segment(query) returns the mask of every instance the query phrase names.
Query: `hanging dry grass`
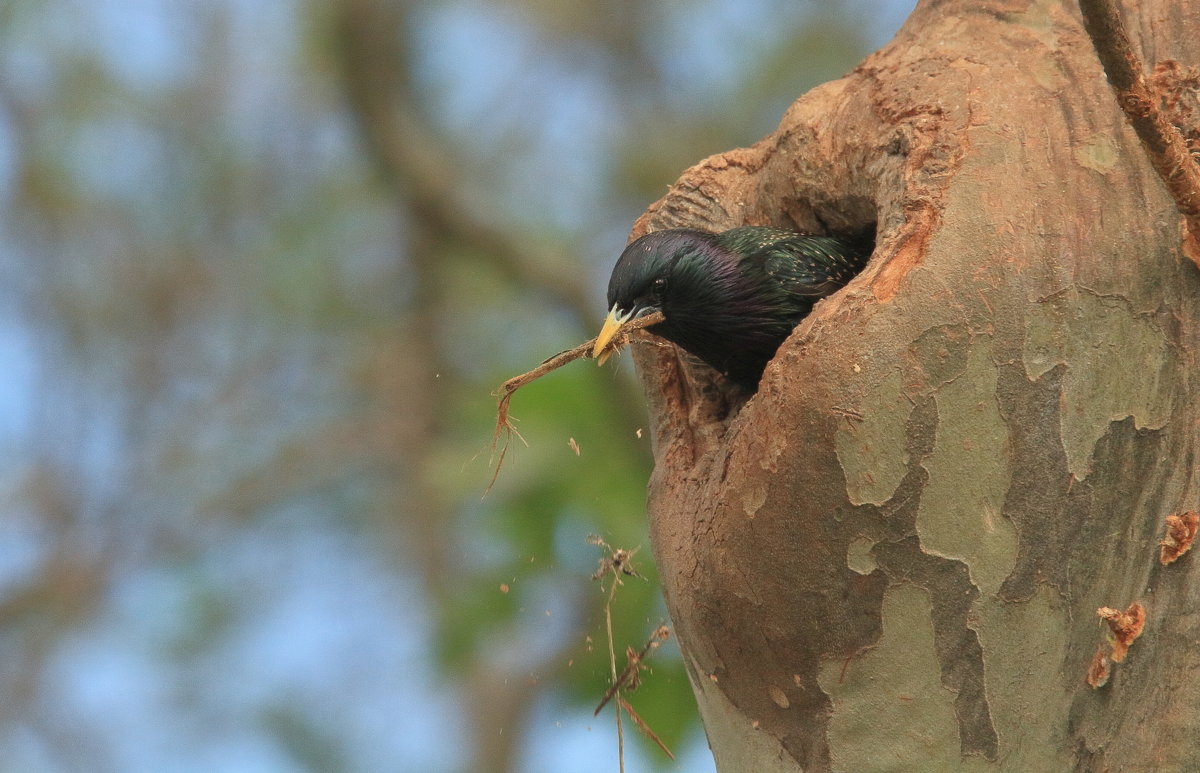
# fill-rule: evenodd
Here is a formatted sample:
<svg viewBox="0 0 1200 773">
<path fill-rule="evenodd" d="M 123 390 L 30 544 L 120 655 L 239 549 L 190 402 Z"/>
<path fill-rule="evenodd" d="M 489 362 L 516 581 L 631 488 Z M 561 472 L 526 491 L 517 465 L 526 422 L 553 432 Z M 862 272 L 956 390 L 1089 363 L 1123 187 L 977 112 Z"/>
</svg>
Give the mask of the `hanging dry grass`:
<svg viewBox="0 0 1200 773">
<path fill-rule="evenodd" d="M 586 342 L 548 358 L 535 368 L 505 381 L 494 394 L 498 397 L 497 420 L 491 445 L 496 459 L 493 475 L 485 491 L 489 492 L 497 479 L 513 435 L 525 442 L 513 424 L 509 412 L 509 406 L 512 396 L 517 390 L 551 372 L 577 359 L 593 356 L 592 350 L 596 342 L 594 338 Z M 611 341 L 597 356 L 602 356 L 616 352 L 629 341 L 628 336 L 635 331 L 663 322 L 665 318 L 661 312 L 655 312 L 645 316 L 630 320 L 623 324 Z"/>
</svg>

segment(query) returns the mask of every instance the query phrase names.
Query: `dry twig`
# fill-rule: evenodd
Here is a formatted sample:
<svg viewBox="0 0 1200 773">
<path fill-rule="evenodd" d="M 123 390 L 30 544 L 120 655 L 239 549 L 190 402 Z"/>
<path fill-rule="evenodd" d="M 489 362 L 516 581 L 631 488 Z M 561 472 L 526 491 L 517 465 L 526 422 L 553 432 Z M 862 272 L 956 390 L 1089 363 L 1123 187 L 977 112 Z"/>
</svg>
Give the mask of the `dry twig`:
<svg viewBox="0 0 1200 773">
<path fill-rule="evenodd" d="M 509 404 L 513 395 L 517 390 L 551 372 L 579 358 L 592 356 L 592 349 L 595 343 L 594 339 L 550 357 L 532 370 L 505 381 L 494 394 L 498 397 L 497 419 L 492 442 L 493 452 L 499 446 L 493 475 L 485 491 L 485 496 L 495 483 L 513 435 L 524 441 L 513 425 L 509 412 Z M 628 337 L 632 332 L 663 322 L 665 318 L 661 312 L 655 312 L 626 322 L 601 354 L 617 351 L 628 342 Z"/>
<path fill-rule="evenodd" d="M 1141 59 L 1134 50 L 1121 19 L 1116 0 L 1078 0 L 1084 23 L 1119 103 L 1142 143 L 1152 164 L 1169 191 L 1185 221 L 1183 253 L 1200 267 L 1200 170 L 1190 154 L 1183 135 L 1166 117 L 1160 107 L 1160 96 L 1149 86 Z"/>
<path fill-rule="evenodd" d="M 620 698 L 619 704 L 628 714 L 642 733 L 655 743 L 671 760 L 675 760 L 674 755 L 661 739 L 656 735 L 648 725 L 633 709 L 627 700 Z"/>
</svg>

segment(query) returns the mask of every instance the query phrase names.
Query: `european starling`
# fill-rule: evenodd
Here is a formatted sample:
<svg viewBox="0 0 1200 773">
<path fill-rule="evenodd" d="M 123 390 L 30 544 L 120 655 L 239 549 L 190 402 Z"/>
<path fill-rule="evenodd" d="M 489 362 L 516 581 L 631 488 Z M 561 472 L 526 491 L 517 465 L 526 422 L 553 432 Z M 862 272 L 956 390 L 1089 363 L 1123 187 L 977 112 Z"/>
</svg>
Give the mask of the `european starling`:
<svg viewBox="0 0 1200 773">
<path fill-rule="evenodd" d="M 745 389 L 755 390 L 766 365 L 798 322 L 810 312 L 816 302 L 845 285 L 862 268 L 871 251 L 870 244 L 833 237 L 803 235 L 781 228 L 746 226 L 715 234 L 689 229 L 671 229 L 650 233 L 628 245 L 612 271 L 607 298 L 610 310 L 595 344 L 593 356 L 599 355 L 624 321 L 656 311 L 662 311 L 666 320 L 646 329 L 684 348 Z"/>
</svg>

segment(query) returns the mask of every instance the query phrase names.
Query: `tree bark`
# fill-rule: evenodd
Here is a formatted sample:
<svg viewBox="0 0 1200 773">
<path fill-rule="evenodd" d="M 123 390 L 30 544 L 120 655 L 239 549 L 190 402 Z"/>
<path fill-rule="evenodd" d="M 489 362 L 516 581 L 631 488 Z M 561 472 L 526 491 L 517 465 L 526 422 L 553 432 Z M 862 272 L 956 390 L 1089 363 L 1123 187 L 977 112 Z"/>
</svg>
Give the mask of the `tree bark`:
<svg viewBox="0 0 1200 773">
<path fill-rule="evenodd" d="M 1162 567 L 1158 547 L 1167 515 L 1198 508 L 1195 470 L 1200 379 L 1195 378 L 1200 271 L 1180 255 L 1180 216 L 1117 105 L 1073 2 L 922 1 L 894 40 L 848 75 L 798 99 L 774 133 L 755 145 L 707 159 L 687 172 L 637 223 L 633 234 L 682 225 L 718 230 L 749 223 L 838 232 L 877 228 L 872 263 L 843 291 L 822 303 L 781 348 L 752 400 L 738 400 L 708 369 L 669 346 L 634 346 L 655 423 L 655 471 L 648 490 L 652 540 L 669 607 L 720 771 L 1200 771 L 1200 645 L 1200 584 L 1194 555 Z M 1200 63 L 1200 4 L 1150 0 L 1124 6 L 1126 25 L 1146 64 Z M 1145 631 L 1101 688 L 1085 681 L 1092 658 L 1110 647 L 1097 607 L 1124 609 L 1135 600 L 1147 609 Z M 1185 69 L 1163 67 L 1158 81 L 1176 120 L 1196 132 Z"/>
</svg>

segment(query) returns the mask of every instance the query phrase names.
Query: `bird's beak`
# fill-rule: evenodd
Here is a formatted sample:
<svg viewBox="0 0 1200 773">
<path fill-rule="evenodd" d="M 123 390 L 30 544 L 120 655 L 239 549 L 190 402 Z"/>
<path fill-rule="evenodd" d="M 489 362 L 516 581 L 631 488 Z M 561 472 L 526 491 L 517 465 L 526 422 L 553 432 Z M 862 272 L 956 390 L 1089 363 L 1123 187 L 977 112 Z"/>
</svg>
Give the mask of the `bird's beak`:
<svg viewBox="0 0 1200 773">
<path fill-rule="evenodd" d="M 633 316 L 632 310 L 624 315 L 618 315 L 617 307 L 615 304 L 608 314 L 598 335 L 595 340 L 592 356 L 597 359 L 599 365 L 603 365 L 613 352 L 605 350 L 621 328 L 621 326 Z"/>
</svg>

